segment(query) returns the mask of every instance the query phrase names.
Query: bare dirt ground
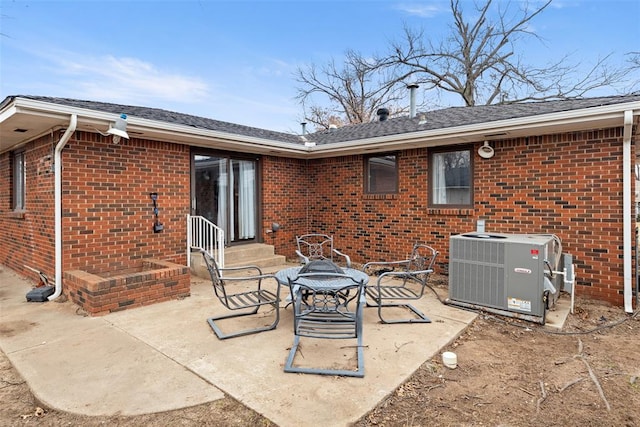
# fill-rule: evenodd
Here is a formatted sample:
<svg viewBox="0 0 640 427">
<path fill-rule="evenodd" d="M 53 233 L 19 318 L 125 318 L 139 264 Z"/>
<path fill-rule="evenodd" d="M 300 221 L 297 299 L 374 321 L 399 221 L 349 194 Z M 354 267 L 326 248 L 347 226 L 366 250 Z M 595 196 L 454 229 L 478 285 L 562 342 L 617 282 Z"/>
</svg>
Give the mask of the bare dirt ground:
<svg viewBox="0 0 640 427">
<path fill-rule="evenodd" d="M 552 333 L 537 325 L 509 318 L 483 314 L 454 342 L 446 350 L 457 353 L 458 366 L 455 370 L 444 367 L 439 355 L 427 362 L 406 382 L 368 414 L 364 415 L 354 426 L 628 426 L 640 426 L 640 315 L 626 315 L 621 308 L 589 300 L 577 298 L 574 314 L 570 315 L 562 331 Z M 216 402 L 170 412 L 131 417 L 89 417 L 61 412 L 44 407 L 35 399 L 27 385 L 13 368 L 4 354 L 0 352 L 0 426 L 36 425 L 41 426 L 136 426 L 147 425 L 182 426 L 274 426 L 270 421 L 229 397 Z M 446 295 L 446 281 L 441 278 L 434 283 L 439 294 Z"/>
</svg>

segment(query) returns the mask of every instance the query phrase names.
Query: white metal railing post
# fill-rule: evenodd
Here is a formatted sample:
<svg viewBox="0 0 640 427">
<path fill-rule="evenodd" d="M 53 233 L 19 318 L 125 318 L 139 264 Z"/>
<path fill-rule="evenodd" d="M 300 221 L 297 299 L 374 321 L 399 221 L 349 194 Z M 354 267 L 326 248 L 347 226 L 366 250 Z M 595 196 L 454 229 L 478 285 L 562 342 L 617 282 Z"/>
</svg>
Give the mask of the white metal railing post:
<svg viewBox="0 0 640 427">
<path fill-rule="evenodd" d="M 186 249 L 187 259 L 187 267 L 189 267 L 190 269 L 191 263 L 191 257 L 192 229 L 191 218 L 190 214 L 187 214 L 187 245 Z"/>
<path fill-rule="evenodd" d="M 224 267 L 224 231 L 219 227 L 205 218 L 200 216 L 193 216 L 187 215 L 187 228 L 188 264 L 190 267 L 190 253 L 192 248 L 196 248 L 205 251 L 214 258 L 220 267 Z"/>
<path fill-rule="evenodd" d="M 217 248 L 218 246 L 218 257 L 219 263 L 223 268 L 225 265 L 225 256 L 224 245 L 225 243 L 224 238 L 224 234 L 223 230 L 220 229 L 220 233 L 218 235 Z"/>
</svg>

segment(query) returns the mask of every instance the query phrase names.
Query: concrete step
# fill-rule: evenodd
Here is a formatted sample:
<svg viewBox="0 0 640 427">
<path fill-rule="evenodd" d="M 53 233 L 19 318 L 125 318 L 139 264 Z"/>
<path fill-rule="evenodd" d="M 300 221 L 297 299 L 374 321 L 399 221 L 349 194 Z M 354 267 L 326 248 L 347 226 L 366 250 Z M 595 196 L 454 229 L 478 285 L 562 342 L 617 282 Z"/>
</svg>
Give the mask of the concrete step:
<svg viewBox="0 0 640 427">
<path fill-rule="evenodd" d="M 225 267 L 233 267 L 251 265 L 256 265 L 262 269 L 273 270 L 277 270 L 277 267 L 286 265 L 286 257 L 282 255 L 275 255 L 273 245 L 261 244 L 256 243 L 225 248 Z M 191 257 L 191 273 L 195 276 L 203 278 L 210 278 L 201 254 L 198 252 L 192 252 Z"/>
<path fill-rule="evenodd" d="M 232 267 L 248 265 L 253 265 L 262 268 L 272 267 L 277 266 L 281 266 L 286 264 L 286 260 L 285 256 L 279 255 L 273 255 L 269 257 L 257 259 L 252 259 L 236 263 L 225 262 L 225 267 Z"/>
<path fill-rule="evenodd" d="M 275 253 L 273 245 L 254 243 L 243 245 L 233 246 L 225 248 L 225 266 L 234 265 L 246 265 L 251 260 L 267 258 L 274 256 Z"/>
</svg>

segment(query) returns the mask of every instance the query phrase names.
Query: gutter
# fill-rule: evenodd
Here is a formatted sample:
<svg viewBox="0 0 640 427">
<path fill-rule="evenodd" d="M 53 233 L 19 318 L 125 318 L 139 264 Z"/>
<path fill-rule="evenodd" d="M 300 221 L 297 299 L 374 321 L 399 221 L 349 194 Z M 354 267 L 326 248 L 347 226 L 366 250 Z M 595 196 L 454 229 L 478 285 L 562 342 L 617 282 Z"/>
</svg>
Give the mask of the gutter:
<svg viewBox="0 0 640 427">
<path fill-rule="evenodd" d="M 55 210 L 55 289 L 53 294 L 47 298 L 51 301 L 59 297 L 62 293 L 62 201 L 62 181 L 61 152 L 75 131 L 77 124 L 77 115 L 73 113 L 70 117 L 69 125 L 55 148 L 54 161 L 54 188 Z"/>
<path fill-rule="evenodd" d="M 134 115 L 129 115 L 127 129 L 131 129 L 131 134 L 142 133 L 146 138 L 152 137 L 169 142 L 179 142 L 195 146 L 210 147 L 209 143 L 213 140 L 244 152 L 249 152 L 253 149 L 259 148 L 260 153 L 268 154 L 272 153 L 277 154 L 281 151 L 296 157 L 303 157 L 310 150 L 302 144 L 302 139 L 300 144 L 262 137 L 239 134 L 216 130 L 201 128 L 184 124 L 177 124 L 164 121 L 141 118 Z M 113 122 L 113 112 L 101 111 L 25 98 L 16 97 L 12 109 L 0 113 L 0 122 L 13 115 L 21 113 L 25 114 L 44 115 L 48 117 L 66 117 L 70 114 L 83 117 L 79 130 L 94 131 L 96 128 Z"/>
<path fill-rule="evenodd" d="M 628 314 L 633 312 L 632 295 L 632 243 L 632 228 L 631 219 L 632 215 L 631 206 L 631 177 L 633 176 L 631 166 L 631 142 L 633 122 L 633 110 L 625 110 L 624 115 L 623 142 L 623 239 L 624 301 L 625 310 Z"/>
<path fill-rule="evenodd" d="M 187 145 L 236 150 L 245 152 L 272 155 L 282 155 L 295 158 L 309 159 L 388 151 L 466 142 L 475 142 L 493 138 L 487 138 L 487 133 L 505 133 L 505 137 L 511 138 L 525 136 L 531 132 L 561 132 L 568 128 L 575 130 L 576 124 L 586 128 L 613 126 L 619 126 L 620 111 L 640 109 L 640 101 L 632 101 L 623 103 L 584 108 L 568 111 L 560 111 L 537 115 L 435 129 L 416 130 L 404 133 L 318 144 L 314 146 L 305 146 L 302 139 L 297 143 L 264 137 L 243 135 L 231 132 L 199 128 L 192 126 L 130 116 L 128 122 L 128 127 L 133 133 L 140 132 L 146 137 L 171 142 L 179 142 Z M 16 113 L 58 114 L 67 118 L 69 114 L 82 115 L 83 125 L 89 130 L 110 121 L 113 113 L 25 98 L 15 98 Z"/>
</svg>

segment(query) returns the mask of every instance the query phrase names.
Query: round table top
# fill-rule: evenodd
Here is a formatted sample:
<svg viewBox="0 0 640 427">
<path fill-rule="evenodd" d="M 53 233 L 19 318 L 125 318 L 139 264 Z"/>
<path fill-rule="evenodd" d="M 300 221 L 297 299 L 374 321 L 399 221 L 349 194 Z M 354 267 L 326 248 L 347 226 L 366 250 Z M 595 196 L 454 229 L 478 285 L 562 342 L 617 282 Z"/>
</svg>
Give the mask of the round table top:
<svg viewBox="0 0 640 427">
<path fill-rule="evenodd" d="M 319 289 L 324 288 L 339 288 L 345 286 L 344 281 L 340 280 L 313 279 L 307 278 L 302 278 L 299 282 L 311 288 Z M 302 267 L 301 265 L 297 267 L 291 267 L 278 271 L 275 275 L 276 279 L 283 285 L 289 285 L 289 280 L 297 278 Z M 358 282 L 362 282 L 364 284 L 368 284 L 369 277 L 367 274 L 359 270 L 351 268 L 342 268 L 344 274 L 349 276 Z"/>
</svg>

